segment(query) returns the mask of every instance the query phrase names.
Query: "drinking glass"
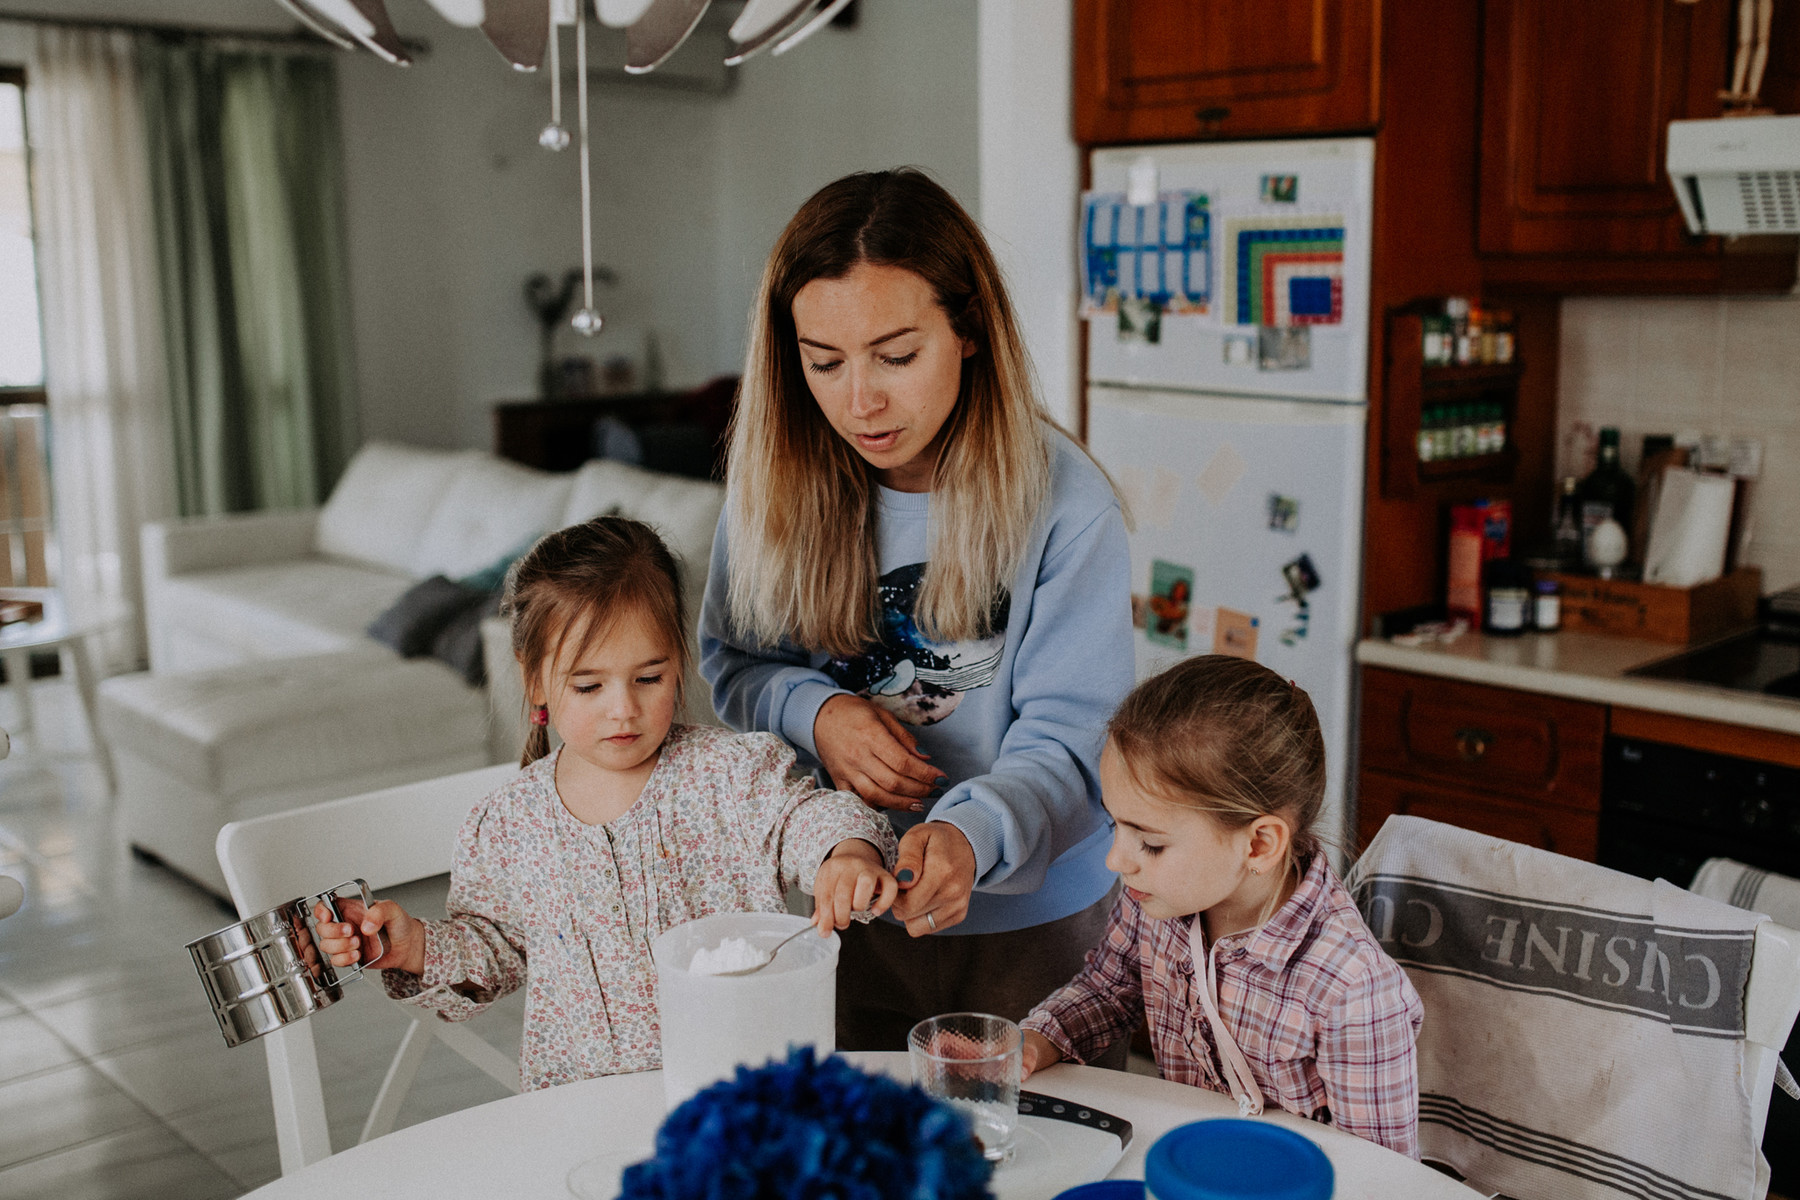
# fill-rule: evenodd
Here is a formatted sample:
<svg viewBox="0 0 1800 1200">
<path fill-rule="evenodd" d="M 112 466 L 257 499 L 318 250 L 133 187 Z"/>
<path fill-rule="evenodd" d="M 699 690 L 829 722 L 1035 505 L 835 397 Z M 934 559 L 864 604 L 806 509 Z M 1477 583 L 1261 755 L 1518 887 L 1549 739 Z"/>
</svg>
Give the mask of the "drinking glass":
<svg viewBox="0 0 1800 1200">
<path fill-rule="evenodd" d="M 1018 1121 L 1022 1036 L 1017 1024 L 997 1016 L 978 1013 L 950 1013 L 929 1018 L 915 1025 L 908 1036 L 913 1080 L 928 1093 L 968 1113 L 986 1159 L 1001 1163 L 1011 1156 Z"/>
</svg>

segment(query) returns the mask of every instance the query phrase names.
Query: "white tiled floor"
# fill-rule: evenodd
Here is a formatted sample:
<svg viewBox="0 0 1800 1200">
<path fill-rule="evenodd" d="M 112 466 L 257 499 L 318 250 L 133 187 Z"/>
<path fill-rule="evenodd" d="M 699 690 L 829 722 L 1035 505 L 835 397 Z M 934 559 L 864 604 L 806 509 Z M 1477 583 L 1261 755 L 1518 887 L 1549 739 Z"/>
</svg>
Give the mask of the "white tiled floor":
<svg viewBox="0 0 1800 1200">
<path fill-rule="evenodd" d="M 206 893 L 132 858 L 118 839 L 73 692 L 57 680 L 32 685 L 38 738 L 20 740 L 11 759 L 0 763 L 0 871 L 25 883 L 25 906 L 0 924 L 0 1200 L 127 1197 L 197 1200 L 237 1196 L 279 1175 L 264 1054 L 258 1045 L 224 1046 L 184 943 L 230 921 L 230 915 Z M 353 1142 L 407 1021 L 371 984 L 354 983 L 342 1003 L 314 1018 L 334 1147 Z M 503 1089 L 442 1047 L 434 1047 L 399 1119 L 404 1126 L 503 1095 Z M 514 996 L 477 1020 L 475 1029 L 510 1055 L 518 1051 L 523 1003 Z M 410 912 L 441 913 L 442 879 L 394 892 Z M 0 727 L 16 727 L 12 696 L 0 694 Z"/>
</svg>

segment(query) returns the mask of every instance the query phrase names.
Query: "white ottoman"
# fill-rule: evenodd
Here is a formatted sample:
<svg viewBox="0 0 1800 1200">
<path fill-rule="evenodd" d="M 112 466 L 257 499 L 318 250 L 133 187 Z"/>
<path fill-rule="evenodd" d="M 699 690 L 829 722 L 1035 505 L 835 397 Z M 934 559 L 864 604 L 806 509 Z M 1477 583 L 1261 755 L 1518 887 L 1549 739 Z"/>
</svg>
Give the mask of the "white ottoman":
<svg viewBox="0 0 1800 1200">
<path fill-rule="evenodd" d="M 488 707 L 485 695 L 435 659 L 403 660 L 378 647 L 299 658 L 275 659 L 180 675 L 145 673 L 109 678 L 100 687 L 99 719 L 117 764 L 119 820 L 126 842 L 225 898 L 229 891 L 215 856 L 215 836 L 226 822 L 488 765 Z"/>
</svg>

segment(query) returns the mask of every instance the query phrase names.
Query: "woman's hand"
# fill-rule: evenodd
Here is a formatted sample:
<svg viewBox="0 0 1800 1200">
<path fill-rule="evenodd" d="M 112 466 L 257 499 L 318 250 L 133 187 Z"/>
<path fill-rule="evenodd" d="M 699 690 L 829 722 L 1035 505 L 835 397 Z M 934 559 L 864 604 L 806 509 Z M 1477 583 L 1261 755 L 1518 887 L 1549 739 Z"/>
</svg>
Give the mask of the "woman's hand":
<svg viewBox="0 0 1800 1200">
<path fill-rule="evenodd" d="M 863 697 L 840 693 L 826 702 L 816 715 L 813 733 L 818 757 L 836 788 L 854 792 L 868 804 L 881 808 L 922 811 L 924 799 L 949 782 L 917 747 L 916 739 L 899 720 Z"/>
<path fill-rule="evenodd" d="M 893 906 L 894 915 L 905 923 L 908 933 L 915 938 L 946 930 L 965 919 L 975 880 L 977 861 L 972 847 L 963 832 L 947 822 L 929 821 L 910 830 L 900 842 L 895 873 L 902 891 Z"/>
<path fill-rule="evenodd" d="M 1049 1067 L 1061 1060 L 1062 1055 L 1055 1045 L 1042 1035 L 1032 1030 L 1024 1030 L 1022 1036 L 1021 1081 L 1030 1077 L 1033 1072 Z"/>
<path fill-rule="evenodd" d="M 336 967 L 346 967 L 358 962 L 364 937 L 382 934 L 386 949 L 379 958 L 364 965 L 371 969 L 394 969 L 421 976 L 424 969 L 425 932 L 422 923 L 406 914 L 397 903 L 387 900 L 377 901 L 365 910 L 360 900 L 340 899 L 339 906 L 344 921 L 332 923 L 330 910 L 322 903 L 315 906 L 319 949 Z"/>
<path fill-rule="evenodd" d="M 848 926 L 854 913 L 864 910 L 879 915 L 887 911 L 898 893 L 898 886 L 894 876 L 888 873 L 880 852 L 873 844 L 860 839 L 847 839 L 836 846 L 817 872 L 814 883 L 814 923 L 822 937 Z"/>
</svg>

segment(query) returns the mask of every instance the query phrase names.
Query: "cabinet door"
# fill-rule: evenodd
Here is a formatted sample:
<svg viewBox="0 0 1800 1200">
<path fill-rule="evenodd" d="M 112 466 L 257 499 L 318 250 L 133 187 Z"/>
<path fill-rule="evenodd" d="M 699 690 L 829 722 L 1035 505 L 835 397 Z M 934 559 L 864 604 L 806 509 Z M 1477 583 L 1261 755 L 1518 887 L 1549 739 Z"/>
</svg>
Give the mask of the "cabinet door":
<svg viewBox="0 0 1800 1200">
<path fill-rule="evenodd" d="M 1367 130 L 1376 125 L 1377 0 L 1075 0 L 1075 121 L 1077 141 L 1086 144 Z"/>
<path fill-rule="evenodd" d="M 1489 0 L 1486 9 L 1480 248 L 1484 253 L 1576 253 L 1631 254 L 1684 252 L 1688 247 L 1664 165 L 1668 121 L 1717 115 L 1726 65 L 1722 0 L 1580 0 Z"/>
<path fill-rule="evenodd" d="M 1357 803 L 1359 850 L 1366 847 L 1390 815 L 1413 815 L 1588 861 L 1595 861 L 1598 836 L 1599 815 L 1408 779 L 1366 769 L 1360 775 Z"/>
<path fill-rule="evenodd" d="M 1376 668 L 1364 668 L 1362 707 L 1362 761 L 1368 766 L 1403 775 L 1509 795 L 1525 801 L 1565 806 L 1590 812 L 1598 811 L 1606 711 L 1602 705 Z"/>
<path fill-rule="evenodd" d="M 1492 284 L 1567 292 L 1700 291 L 1730 288 L 1784 288 L 1793 279 L 1792 239 L 1767 239 L 1725 249 L 1718 238 L 1693 238 L 1684 228 L 1665 168 L 1668 121 L 1719 116 L 1719 93 L 1727 82 L 1728 22 L 1735 7 L 1724 0 L 1487 0 L 1485 8 L 1479 233 L 1485 280 Z"/>
</svg>

